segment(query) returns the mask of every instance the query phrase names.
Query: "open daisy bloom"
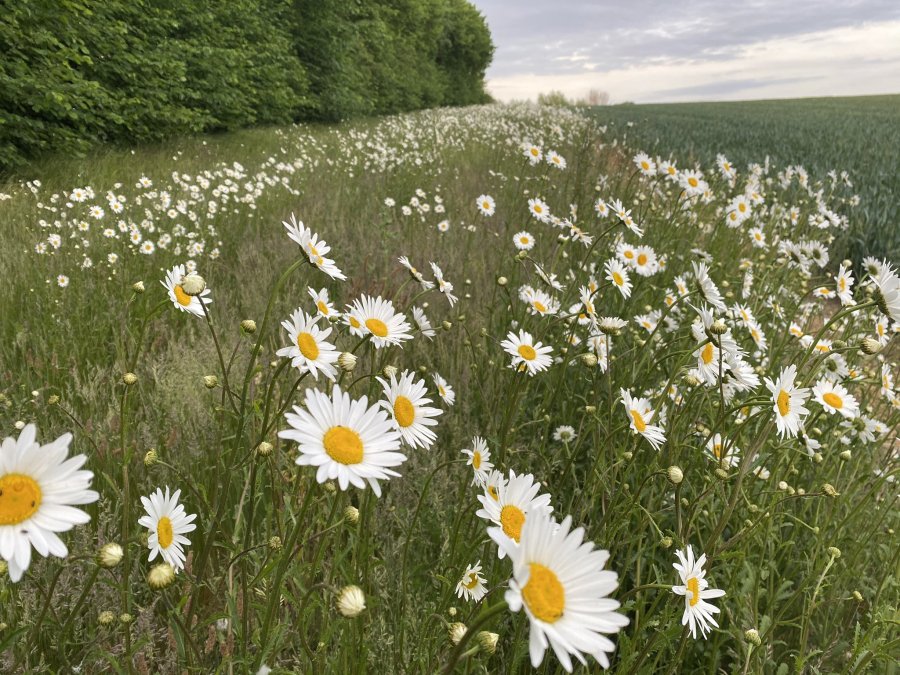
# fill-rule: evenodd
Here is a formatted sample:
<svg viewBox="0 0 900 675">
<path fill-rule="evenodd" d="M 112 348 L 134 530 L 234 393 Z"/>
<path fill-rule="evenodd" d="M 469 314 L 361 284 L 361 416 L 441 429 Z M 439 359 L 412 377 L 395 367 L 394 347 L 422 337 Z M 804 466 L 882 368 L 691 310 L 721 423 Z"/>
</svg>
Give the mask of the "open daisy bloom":
<svg viewBox="0 0 900 675">
<path fill-rule="evenodd" d="M 540 510 L 552 511 L 549 494 L 537 495 L 541 487 L 531 474 L 517 475 L 514 470 L 510 470 L 508 481 L 498 483 L 496 500 L 489 490 L 490 480 L 486 489 L 486 494 L 477 496 L 483 507 L 475 513 L 480 517 L 494 522 L 497 527 L 488 527 L 488 534 L 497 542 L 509 539 L 517 545 L 520 541 L 522 528 L 527 519 L 528 514 Z M 498 551 L 500 558 L 505 557 L 506 552 L 502 545 Z"/>
<path fill-rule="evenodd" d="M 481 600 L 487 592 L 485 580 L 481 573 L 482 567 L 480 560 L 474 566 L 468 565 L 464 573 L 456 585 L 457 597 L 477 602 Z"/>
<path fill-rule="evenodd" d="M 298 221 L 292 213 L 289 221 L 282 221 L 289 237 L 299 245 L 306 255 L 311 263 L 330 277 L 344 281 L 346 277 L 330 258 L 325 257 L 330 252 L 330 248 L 324 240 L 320 240 L 317 235 L 304 225 L 302 221 Z"/>
<path fill-rule="evenodd" d="M 70 433 L 64 434 L 49 444 L 41 445 L 36 440 L 36 426 L 28 423 L 21 431 L 18 438 L 6 437 L 0 445 L 0 557 L 7 562 L 10 579 L 17 583 L 31 564 L 31 546 L 44 557 L 51 555 L 61 558 L 68 556 L 68 549 L 56 533 L 68 531 L 75 526 L 89 522 L 90 516 L 73 506 L 93 503 L 99 499 L 98 493 L 89 489 L 94 473 L 80 469 L 88 458 L 84 454 L 66 458 L 72 437 Z"/>
<path fill-rule="evenodd" d="M 809 397 L 809 389 L 795 387 L 796 366 L 792 365 L 787 368 L 783 369 L 778 379 L 773 381 L 765 377 L 765 383 L 773 397 L 773 405 L 778 432 L 780 436 L 796 437 L 801 423 L 809 412 L 803 405 Z"/>
<path fill-rule="evenodd" d="M 572 655 L 582 664 L 586 664 L 585 654 L 591 655 L 605 668 L 609 667 L 608 654 L 614 651 L 616 645 L 604 634 L 615 634 L 629 623 L 627 617 L 617 612 L 621 603 L 608 597 L 618 586 L 617 572 L 604 569 L 609 557 L 608 551 L 595 549 L 593 543 L 584 541 L 584 528 L 571 529 L 571 515 L 558 524 L 546 510 L 532 514 L 522 527 L 520 545 L 515 545 L 509 540 L 499 542 L 512 562 L 513 572 L 505 598 L 511 610 L 516 612 L 524 607 L 530 623 L 529 648 L 532 666 L 538 668 L 549 645 L 567 672 L 573 672 Z"/>
<path fill-rule="evenodd" d="M 461 452 L 469 457 L 467 464 L 472 466 L 474 474 L 473 483 L 481 486 L 485 486 L 489 475 L 493 469 L 493 465 L 490 461 L 491 454 L 486 441 L 478 436 L 474 436 L 472 442 L 472 448 L 463 449 Z"/>
<path fill-rule="evenodd" d="M 481 214 L 485 216 L 492 216 L 495 212 L 495 201 L 491 196 L 482 194 L 477 198 L 476 203 L 478 209 Z"/>
<path fill-rule="evenodd" d="M 392 374 L 389 382 L 380 377 L 376 378 L 382 386 L 386 400 L 380 403 L 391 415 L 404 442 L 413 448 L 419 447 L 426 448 L 430 447 L 436 439 L 436 435 L 430 427 L 437 425 L 436 417 L 442 414 L 443 410 L 426 405 L 432 402 L 427 396 L 425 381 L 414 382 L 414 373 L 405 370 L 398 379 Z"/>
<path fill-rule="evenodd" d="M 433 376 L 433 380 L 441 400 L 447 405 L 452 406 L 455 401 L 455 392 L 449 383 L 439 374 L 435 373 Z"/>
<path fill-rule="evenodd" d="M 705 578 L 706 571 L 702 568 L 706 561 L 705 553 L 696 561 L 690 544 L 685 551 L 679 550 L 675 552 L 679 562 L 673 563 L 673 567 L 678 571 L 683 585 L 678 585 L 671 587 L 674 593 L 685 597 L 685 608 L 682 619 L 682 625 L 688 625 L 693 638 L 695 639 L 698 626 L 704 639 L 712 627 L 719 627 L 712 615 L 719 612 L 719 608 L 705 601 L 726 595 L 724 590 L 709 588 L 709 583 Z"/>
<path fill-rule="evenodd" d="M 553 347 L 545 346 L 539 342 L 535 342 L 530 333 L 520 330 L 518 336 L 511 331 L 501 345 L 505 351 L 513 357 L 511 366 L 518 371 L 527 371 L 530 376 L 547 369 L 552 363 L 551 351 Z"/>
<path fill-rule="evenodd" d="M 335 385 L 330 396 L 315 389 L 306 389 L 305 410 L 297 406 L 284 415 L 291 428 L 278 432 L 279 437 L 298 442 L 300 454 L 296 460 L 297 465 L 318 467 L 316 477 L 319 484 L 336 478 L 341 489 L 346 490 L 350 484 L 362 489 L 370 485 L 377 497 L 382 495 L 378 481 L 401 475 L 390 468 L 401 465 L 407 457 L 399 452 L 401 436 L 394 428 L 386 413 L 377 406 L 369 407 L 367 397 L 354 400 Z"/>
<path fill-rule="evenodd" d="M 900 278 L 889 263 L 883 261 L 877 274 L 873 276 L 873 280 L 878 290 L 878 302 L 880 310 L 895 322 L 900 324 Z"/>
<path fill-rule="evenodd" d="M 359 336 L 370 335 L 373 345 L 378 349 L 394 345 L 400 345 L 401 342 L 412 339 L 411 326 L 405 319 L 404 314 L 396 312 L 392 302 L 384 299 L 379 296 L 374 298 L 364 295 L 355 300 L 348 314 L 348 321 L 351 327 L 351 332 Z"/>
<path fill-rule="evenodd" d="M 184 535 L 194 530 L 197 526 L 192 522 L 197 518 L 196 514 L 187 515 L 183 505 L 178 503 L 181 491 L 177 490 L 171 495 L 168 485 L 164 492 L 159 488 L 148 497 L 140 497 L 146 512 L 137 522 L 151 531 L 147 541 L 150 552 L 148 560 L 152 561 L 159 555 L 176 571 L 184 568 L 186 558 L 182 547 L 191 543 Z"/>
<path fill-rule="evenodd" d="M 170 299 L 176 308 L 200 317 L 204 317 L 203 305 L 207 306 L 211 304 L 210 290 L 206 288 L 198 295 L 189 295 L 182 285 L 182 281 L 186 275 L 185 265 L 177 265 L 166 273 L 166 279 L 160 282 L 167 290 Z"/>
<path fill-rule="evenodd" d="M 323 330 L 317 326 L 318 317 L 313 318 L 305 313 L 301 307 L 292 313 L 290 320 L 283 321 L 282 325 L 288 333 L 292 345 L 277 350 L 276 355 L 291 358 L 291 365 L 297 368 L 302 372 L 309 372 L 316 380 L 320 372 L 333 382 L 337 371 L 333 364 L 338 360 L 339 353 L 332 344 L 326 341 L 332 330 L 331 326 Z"/>
<path fill-rule="evenodd" d="M 630 427 L 634 432 L 643 436 L 657 451 L 665 440 L 665 433 L 661 427 L 649 424 L 655 414 L 646 398 L 633 398 L 628 390 L 620 389 L 622 400 L 630 419 Z"/>
<path fill-rule="evenodd" d="M 857 400 L 840 384 L 834 383 L 826 379 L 820 379 L 812 389 L 813 397 L 829 415 L 837 413 L 846 418 L 853 418 L 859 415 L 859 406 Z"/>
</svg>

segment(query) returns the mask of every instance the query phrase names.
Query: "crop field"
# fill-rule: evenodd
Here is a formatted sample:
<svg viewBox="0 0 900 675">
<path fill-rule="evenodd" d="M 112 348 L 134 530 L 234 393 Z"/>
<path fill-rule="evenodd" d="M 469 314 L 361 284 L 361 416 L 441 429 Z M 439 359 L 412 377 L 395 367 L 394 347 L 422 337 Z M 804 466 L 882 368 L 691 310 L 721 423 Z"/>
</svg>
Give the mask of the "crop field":
<svg viewBox="0 0 900 675">
<path fill-rule="evenodd" d="M 612 123 L 617 133 L 648 152 L 664 154 L 673 153 L 684 161 L 690 158 L 709 164 L 721 152 L 739 166 L 768 159 L 776 166 L 800 165 L 815 175 L 824 176 L 829 171 L 847 171 L 855 193 L 860 196 L 861 203 L 851 228 L 838 244 L 858 262 L 863 256 L 876 254 L 898 259 L 900 252 L 900 149 L 900 95 L 758 101 L 614 106 L 595 109 L 599 120 Z"/>
<path fill-rule="evenodd" d="M 896 265 L 897 139 L 891 98 L 858 115 L 841 102 L 807 115 L 807 103 L 611 108 L 589 113 L 525 105 L 492 105 L 428 111 L 336 125 L 275 127 L 45 162 L 0 186 L 0 438 L 0 666 L 4 672 L 235 673 L 645 673 L 891 673 L 898 659 L 898 473 L 900 285 Z M 864 230 L 877 240 L 853 239 L 853 264 L 843 243 Z"/>
</svg>

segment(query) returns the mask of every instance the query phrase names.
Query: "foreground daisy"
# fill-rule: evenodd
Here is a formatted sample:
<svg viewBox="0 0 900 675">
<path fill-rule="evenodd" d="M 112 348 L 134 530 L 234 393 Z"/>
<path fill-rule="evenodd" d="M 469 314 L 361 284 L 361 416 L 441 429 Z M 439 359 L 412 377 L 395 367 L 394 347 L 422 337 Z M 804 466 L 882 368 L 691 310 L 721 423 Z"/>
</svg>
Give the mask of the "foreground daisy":
<svg viewBox="0 0 900 675">
<path fill-rule="evenodd" d="M 479 436 L 475 436 L 472 441 L 472 449 L 463 449 L 461 452 L 469 457 L 467 464 L 472 466 L 474 474 L 473 481 L 473 485 L 478 485 L 482 486 L 486 485 L 489 475 L 493 469 L 493 465 L 490 461 L 491 454 L 486 441 Z"/>
<path fill-rule="evenodd" d="M 317 325 L 318 317 L 314 318 L 306 314 L 301 307 L 293 312 L 290 320 L 283 321 L 282 325 L 288 333 L 292 345 L 277 350 L 276 355 L 291 358 L 291 365 L 297 368 L 302 372 L 309 372 L 316 380 L 320 371 L 333 382 L 337 371 L 333 364 L 337 362 L 339 353 L 332 344 L 325 340 L 331 333 L 333 328 L 319 329 Z"/>
<path fill-rule="evenodd" d="M 630 427 L 634 432 L 643 436 L 656 450 L 660 449 L 661 444 L 665 442 L 665 433 L 661 427 L 649 424 L 655 414 L 646 398 L 633 398 L 628 390 L 620 389 L 622 400 L 630 419 Z"/>
<path fill-rule="evenodd" d="M 486 488 L 486 494 L 477 496 L 483 507 L 475 513 L 480 517 L 493 522 L 498 527 L 488 527 L 488 534 L 496 541 L 509 539 L 518 544 L 523 526 L 529 513 L 543 510 L 552 511 L 549 494 L 538 495 L 541 485 L 535 481 L 533 475 L 529 474 L 516 475 L 515 470 L 510 470 L 508 481 L 498 483 L 496 500 Z M 498 552 L 501 558 L 506 556 L 505 548 L 501 547 Z"/>
<path fill-rule="evenodd" d="M 148 560 L 152 562 L 158 555 L 176 571 L 183 569 L 186 560 L 183 547 L 191 543 L 184 535 L 194 530 L 197 526 L 192 522 L 197 518 L 196 514 L 187 515 L 184 506 L 178 503 L 181 491 L 177 490 L 171 495 L 168 485 L 164 492 L 159 488 L 148 497 L 140 497 L 146 512 L 137 522 L 149 530 L 148 545 L 150 552 Z"/>
<path fill-rule="evenodd" d="M 7 436 L 0 445 L 0 557 L 7 562 L 10 579 L 17 583 L 30 565 L 32 545 L 40 555 L 66 558 L 69 550 L 56 533 L 68 531 L 75 526 L 89 522 L 90 516 L 73 506 L 92 503 L 99 499 L 98 493 L 89 489 L 93 475 L 90 471 L 80 470 L 88 458 L 84 454 L 66 458 L 72 437 L 70 433 L 64 434 L 49 444 L 41 445 L 36 440 L 37 431 L 34 424 L 27 424 L 20 432 L 18 439 Z"/>
<path fill-rule="evenodd" d="M 406 456 L 399 452 L 401 436 L 393 427 L 385 412 L 376 406 L 370 407 L 366 396 L 354 400 L 335 385 L 330 396 L 315 389 L 306 389 L 305 409 L 296 406 L 284 416 L 291 428 L 279 431 L 279 437 L 298 442 L 300 454 L 296 460 L 297 465 L 318 467 L 316 477 L 319 484 L 336 478 L 341 489 L 346 490 L 350 484 L 362 489 L 369 484 L 377 496 L 382 496 L 378 480 L 387 480 L 399 474 L 390 468 L 398 466 L 406 460 Z"/>
<path fill-rule="evenodd" d="M 593 656 L 603 668 L 609 668 L 608 654 L 614 651 L 615 645 L 603 634 L 614 634 L 628 624 L 628 619 L 616 611 L 620 606 L 619 602 L 608 597 L 618 586 L 617 572 L 604 569 L 610 553 L 594 548 L 593 542 L 584 542 L 584 528 L 571 529 L 571 516 L 567 516 L 559 525 L 547 512 L 538 512 L 527 520 L 522 528 L 520 545 L 516 546 L 508 539 L 501 543 L 514 566 L 505 599 L 512 611 L 517 612 L 524 607 L 530 623 L 529 649 L 532 667 L 539 667 L 549 644 L 567 673 L 573 670 L 571 655 L 586 666 L 585 653 Z"/>
<path fill-rule="evenodd" d="M 834 383 L 826 379 L 820 379 L 812 390 L 813 398 L 821 405 L 828 414 L 838 413 L 845 418 L 853 418 L 859 415 L 859 406 L 854 396 L 848 393 L 847 389 L 840 384 Z"/>
<path fill-rule="evenodd" d="M 726 595 L 724 590 L 716 589 L 710 589 L 703 568 L 706 558 L 705 553 L 696 561 L 690 544 L 685 551 L 679 550 L 675 552 L 679 562 L 673 563 L 673 567 L 678 571 L 683 585 L 678 585 L 671 587 L 674 593 L 685 597 L 685 608 L 682 619 L 682 625 L 688 625 L 693 638 L 696 639 L 696 633 L 698 626 L 704 639 L 712 627 L 719 627 L 712 615 L 719 612 L 719 608 L 705 601 Z"/>
<path fill-rule="evenodd" d="M 391 414 L 404 442 L 413 448 L 419 447 L 426 448 L 431 446 L 436 439 L 436 434 L 429 428 L 437 425 L 436 417 L 442 414 L 443 410 L 426 405 L 432 402 L 426 395 L 426 386 L 423 380 L 414 383 L 414 373 L 405 370 L 398 379 L 392 374 L 389 382 L 381 378 L 376 378 L 382 386 L 386 400 L 379 403 Z"/>
<path fill-rule="evenodd" d="M 292 213 L 289 221 L 283 221 L 289 238 L 298 243 L 311 263 L 330 277 L 340 280 L 345 280 L 346 276 L 340 270 L 332 259 L 326 257 L 330 250 L 330 246 L 310 229 L 305 226 L 302 221 L 298 221 Z"/>
<path fill-rule="evenodd" d="M 197 295 L 189 295 L 184 289 L 182 281 L 186 275 L 185 265 L 177 265 L 166 273 L 166 279 L 160 283 L 167 289 L 170 299 L 176 308 L 190 313 L 200 317 L 204 317 L 203 305 L 209 306 L 212 302 L 209 288 L 204 289 Z"/>
<path fill-rule="evenodd" d="M 796 366 L 792 365 L 782 371 L 778 379 L 773 381 L 765 377 L 765 383 L 773 397 L 775 418 L 779 436 L 795 437 L 804 418 L 810 412 L 803 405 L 809 397 L 809 388 L 795 388 Z"/>
<path fill-rule="evenodd" d="M 518 336 L 511 331 L 501 345 L 505 351 L 513 357 L 511 366 L 519 371 L 527 371 L 530 376 L 547 369 L 553 363 L 550 354 L 553 348 L 534 341 L 530 333 L 520 330 Z"/>
<path fill-rule="evenodd" d="M 477 602 L 481 600 L 487 592 L 485 579 L 481 574 L 482 566 L 480 560 L 474 566 L 468 565 L 463 575 L 456 585 L 457 597 Z"/>
<path fill-rule="evenodd" d="M 879 292 L 877 297 L 880 309 L 895 322 L 900 323 L 900 278 L 889 263 L 883 262 L 880 267 L 877 274 L 873 275 L 873 280 Z"/>
<path fill-rule="evenodd" d="M 372 342 L 377 349 L 399 344 L 404 341 L 412 339 L 411 327 L 402 313 L 396 313 L 392 301 L 383 299 L 379 296 L 374 298 L 364 295 L 355 300 L 350 310 L 348 320 L 351 326 L 357 330 L 358 334 L 371 336 Z"/>
</svg>

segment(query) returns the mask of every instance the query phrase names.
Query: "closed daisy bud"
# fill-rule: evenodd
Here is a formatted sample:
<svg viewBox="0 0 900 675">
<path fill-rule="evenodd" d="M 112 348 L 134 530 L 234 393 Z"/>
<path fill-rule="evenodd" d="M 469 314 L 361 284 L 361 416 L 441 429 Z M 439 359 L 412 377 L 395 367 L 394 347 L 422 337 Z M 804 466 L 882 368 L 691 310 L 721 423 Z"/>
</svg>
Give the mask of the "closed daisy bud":
<svg viewBox="0 0 900 675">
<path fill-rule="evenodd" d="M 136 293 L 143 293 L 145 290 L 145 286 L 143 281 L 136 281 L 132 286 L 132 290 Z"/>
<path fill-rule="evenodd" d="M 714 472 L 717 478 L 721 480 L 728 480 L 728 473 L 724 468 L 719 467 Z"/>
<path fill-rule="evenodd" d="M 666 473 L 667 475 L 667 480 L 674 485 L 678 485 L 683 481 L 684 477 L 683 472 L 680 467 L 673 465 L 668 468 Z"/>
<path fill-rule="evenodd" d="M 659 544 L 663 549 L 667 549 L 671 547 L 674 543 L 672 537 L 666 536 L 661 539 Z"/>
<path fill-rule="evenodd" d="M 454 645 L 458 644 L 466 634 L 467 628 L 465 624 L 460 622 L 453 622 L 448 627 L 448 632 L 450 640 Z"/>
<path fill-rule="evenodd" d="M 124 553 L 122 546 L 117 543 L 111 542 L 102 546 L 97 555 L 97 561 L 100 566 L 107 568 L 114 568 L 120 563 L 123 557 Z"/>
<path fill-rule="evenodd" d="M 449 331 L 452 327 L 452 322 L 446 320 L 442 322 L 442 325 L 443 329 Z"/>
<path fill-rule="evenodd" d="M 633 453 L 629 451 L 626 451 L 622 456 L 625 461 L 630 461 L 633 457 Z"/>
<path fill-rule="evenodd" d="M 839 494 L 831 484 L 827 483 L 823 485 L 823 492 L 828 496 L 833 498 L 838 497 L 840 493 Z"/>
<path fill-rule="evenodd" d="M 830 554 L 832 558 L 837 559 L 841 557 L 841 550 L 836 547 L 832 546 L 827 549 L 828 553 Z"/>
<path fill-rule="evenodd" d="M 215 388 L 218 384 L 218 378 L 214 375 L 208 375 L 203 378 L 204 385 L 207 389 L 211 389 Z"/>
<path fill-rule="evenodd" d="M 58 404 L 60 400 L 59 396 L 54 394 L 49 397 L 47 403 L 48 401 L 48 405 L 54 405 Z"/>
<path fill-rule="evenodd" d="M 98 622 L 102 625 L 108 625 L 114 622 L 116 618 L 114 613 L 108 610 L 104 610 L 98 614 Z"/>
<path fill-rule="evenodd" d="M 351 372 L 355 369 L 357 362 L 357 357 L 353 354 L 348 352 L 344 352 L 339 355 L 337 362 L 340 368 L 345 372 Z"/>
<path fill-rule="evenodd" d="M 858 602 L 862 602 L 863 601 L 863 597 L 859 591 L 854 590 L 852 593 L 853 598 Z"/>
<path fill-rule="evenodd" d="M 845 461 L 849 461 L 852 457 L 852 454 L 850 450 L 845 450 L 840 453 L 840 458 Z"/>
<path fill-rule="evenodd" d="M 502 287 L 507 285 L 508 281 L 508 279 L 504 276 L 499 276 L 497 279 L 497 284 Z"/>
<path fill-rule="evenodd" d="M 358 586 L 352 585 L 348 585 L 341 589 L 336 602 L 337 610 L 344 616 L 350 618 L 356 617 L 366 609 L 364 592 Z"/>
<path fill-rule="evenodd" d="M 127 625 L 134 621 L 134 616 L 131 614 L 126 612 L 119 615 L 118 620 L 123 624 Z"/>
<path fill-rule="evenodd" d="M 683 379 L 686 384 L 690 386 L 697 386 L 701 384 L 700 380 L 694 375 L 689 373 L 689 374 L 685 375 Z"/>
<path fill-rule="evenodd" d="M 354 524 L 358 522 L 359 518 L 359 512 L 357 508 L 349 504 L 344 510 L 344 518 L 349 522 Z"/>
<path fill-rule="evenodd" d="M 862 341 L 860 345 L 860 349 L 864 354 L 871 355 L 877 354 L 881 349 L 881 344 L 876 340 L 869 337 L 865 337 Z"/>
<path fill-rule="evenodd" d="M 822 454 L 817 452 L 813 456 L 813 458 L 814 462 L 819 464 L 823 462 L 824 458 Z"/>
<path fill-rule="evenodd" d="M 241 322 L 240 326 L 242 331 L 246 333 L 251 334 L 255 333 L 257 329 L 257 326 L 255 321 L 251 319 L 246 319 Z"/>
<path fill-rule="evenodd" d="M 175 569 L 168 563 L 163 562 L 152 567 L 148 573 L 147 578 L 147 582 L 151 589 L 160 590 L 169 586 L 175 581 Z"/>
<path fill-rule="evenodd" d="M 154 449 L 149 449 L 145 454 L 144 458 L 144 462 L 145 466 L 151 466 L 158 461 L 158 452 Z"/>
<path fill-rule="evenodd" d="M 777 486 L 778 490 L 784 491 L 788 491 L 788 486 L 787 482 L 782 480 L 778 482 Z"/>
<path fill-rule="evenodd" d="M 323 489 L 327 492 L 332 494 L 336 492 L 336 487 L 333 481 L 328 481 L 323 484 Z"/>
<path fill-rule="evenodd" d="M 712 323 L 709 328 L 709 332 L 717 336 L 724 335 L 728 330 L 727 326 L 722 319 L 718 319 Z"/>
<path fill-rule="evenodd" d="M 755 646 L 760 646 L 762 642 L 759 634 L 756 629 L 748 629 L 744 635 L 746 640 Z"/>
<path fill-rule="evenodd" d="M 128 372 L 123 375 L 122 381 L 125 385 L 130 386 L 136 383 L 138 378 L 134 373 Z"/>
<path fill-rule="evenodd" d="M 273 445 L 267 441 L 263 441 L 259 443 L 256 449 L 256 454 L 261 457 L 268 457 L 272 453 L 273 449 Z"/>
<path fill-rule="evenodd" d="M 449 616 L 454 617 L 457 615 L 458 611 L 456 607 L 452 606 L 450 607 L 449 607 L 447 611 Z"/>
<path fill-rule="evenodd" d="M 387 378 L 396 377 L 398 370 L 395 366 L 391 365 L 385 365 L 381 373 Z"/>
<path fill-rule="evenodd" d="M 590 368 L 596 366 L 598 362 L 597 356 L 594 354 L 589 352 L 587 353 L 583 353 L 580 358 L 583 365 Z"/>
<path fill-rule="evenodd" d="M 596 411 L 596 406 L 590 405 L 586 405 L 584 408 L 585 413 L 588 414 L 594 414 Z"/>
<path fill-rule="evenodd" d="M 278 536 L 272 536 L 268 541 L 268 548 L 273 551 L 277 551 L 281 549 L 283 544 L 281 538 Z"/>
<path fill-rule="evenodd" d="M 499 638 L 499 634 L 486 631 L 479 631 L 476 636 L 476 640 L 484 652 L 490 654 L 495 654 Z"/>
<path fill-rule="evenodd" d="M 206 289 L 206 283 L 202 276 L 195 273 L 191 273 L 184 276 L 181 281 L 181 287 L 185 294 L 189 296 L 198 296 Z"/>
</svg>

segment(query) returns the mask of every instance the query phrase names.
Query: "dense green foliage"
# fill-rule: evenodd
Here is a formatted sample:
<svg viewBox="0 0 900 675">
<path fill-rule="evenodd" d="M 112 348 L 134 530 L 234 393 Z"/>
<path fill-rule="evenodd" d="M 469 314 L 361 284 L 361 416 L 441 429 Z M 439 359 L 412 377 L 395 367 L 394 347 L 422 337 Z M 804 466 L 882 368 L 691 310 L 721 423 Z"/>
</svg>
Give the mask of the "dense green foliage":
<svg viewBox="0 0 900 675">
<path fill-rule="evenodd" d="M 22 0 L 4 8 L 0 24 L 0 170 L 7 170 L 47 152 L 81 152 L 97 142 L 147 142 L 182 134 L 311 119 L 337 119 L 441 105 L 458 105 L 484 101 L 483 76 L 494 49 L 482 15 L 465 0 L 232 0 L 226 3 L 195 0 Z"/>
<path fill-rule="evenodd" d="M 842 98 L 801 99 L 768 101 L 639 105 L 623 105 L 595 109 L 598 117 L 619 127 L 632 122 L 628 135 L 634 148 L 667 156 L 671 152 L 682 157 L 689 156 L 708 165 L 721 153 L 740 166 L 769 159 L 779 165 L 800 164 L 813 174 L 824 175 L 828 170 L 847 171 L 861 200 L 861 207 L 844 244 L 849 255 L 856 259 L 864 252 L 896 259 L 900 253 L 900 158 L 900 95 Z"/>
</svg>

